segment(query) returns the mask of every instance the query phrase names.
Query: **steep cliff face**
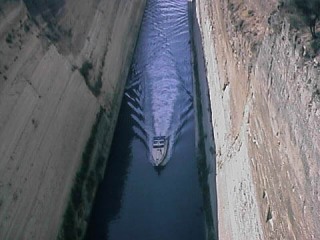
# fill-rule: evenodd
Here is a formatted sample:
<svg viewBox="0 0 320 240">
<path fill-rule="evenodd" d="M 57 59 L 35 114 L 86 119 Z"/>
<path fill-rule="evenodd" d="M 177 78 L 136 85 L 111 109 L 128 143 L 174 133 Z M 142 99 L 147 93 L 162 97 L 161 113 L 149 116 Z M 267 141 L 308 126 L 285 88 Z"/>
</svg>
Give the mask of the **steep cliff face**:
<svg viewBox="0 0 320 240">
<path fill-rule="evenodd" d="M 309 64 L 301 64 L 301 52 L 302 46 L 297 42 L 291 40 L 288 26 L 284 24 L 279 35 L 266 36 L 261 46 L 254 75 L 253 82 L 254 95 L 253 108 L 254 117 L 250 123 L 250 135 L 251 143 L 249 149 L 255 165 L 255 178 L 258 184 L 257 188 L 260 194 L 261 209 L 271 208 L 273 223 L 265 227 L 266 236 L 277 238 L 315 239 L 319 234 L 319 209 L 320 205 L 318 193 L 320 189 L 319 183 L 320 137 L 319 127 L 320 121 L 320 106 L 318 89 L 319 69 Z"/>
<path fill-rule="evenodd" d="M 299 39 L 290 32 L 288 24 L 279 17 L 277 1 L 241 1 L 207 0 L 205 1 L 196 1 L 197 19 L 201 32 L 205 58 L 216 148 L 217 185 L 218 205 L 219 235 L 221 239 L 315 239 L 319 234 L 319 186 L 320 133 L 318 127 L 320 123 L 319 82 L 319 69 L 316 61 L 312 62 L 303 60 L 302 55 L 304 47 Z"/>
<path fill-rule="evenodd" d="M 93 170 L 98 167 L 101 175 L 105 164 L 97 155 L 104 145 L 105 156 L 108 153 L 127 75 L 145 5 L 145 0 L 122 1 L 116 0 L 44 1 L 4 1 L 0 3 L 0 159 L 0 239 L 55 239 L 58 235 L 66 208 L 71 209 L 65 216 L 71 219 L 72 231 L 81 237 L 85 226 L 98 178 Z M 80 189 L 72 186 L 79 186 L 78 182 L 82 183 Z"/>
</svg>

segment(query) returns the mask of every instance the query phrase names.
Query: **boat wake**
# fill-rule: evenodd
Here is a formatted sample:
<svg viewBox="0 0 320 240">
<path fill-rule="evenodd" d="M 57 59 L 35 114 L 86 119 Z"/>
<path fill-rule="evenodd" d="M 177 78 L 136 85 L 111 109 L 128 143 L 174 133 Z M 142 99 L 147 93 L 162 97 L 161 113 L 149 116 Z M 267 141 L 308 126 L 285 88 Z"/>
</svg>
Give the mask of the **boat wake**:
<svg viewBox="0 0 320 240">
<path fill-rule="evenodd" d="M 185 123 L 192 114 L 192 79 L 190 49 L 190 38 L 188 22 L 188 2 L 184 0 L 171 1 L 149 0 L 144 17 L 143 23 L 135 53 L 130 75 L 125 92 L 129 106 L 133 109 L 132 117 L 136 123 L 134 130 L 138 139 L 142 141 L 148 150 L 149 155 L 148 158 L 154 166 L 165 165 L 170 159 L 179 134 Z M 160 145 L 160 140 L 163 140 Z"/>
</svg>

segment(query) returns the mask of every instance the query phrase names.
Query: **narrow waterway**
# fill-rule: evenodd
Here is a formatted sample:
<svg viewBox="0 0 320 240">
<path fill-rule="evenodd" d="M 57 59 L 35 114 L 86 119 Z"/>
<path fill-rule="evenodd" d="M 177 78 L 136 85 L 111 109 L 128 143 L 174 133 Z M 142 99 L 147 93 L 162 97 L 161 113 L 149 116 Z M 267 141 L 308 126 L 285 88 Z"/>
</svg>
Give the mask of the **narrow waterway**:
<svg viewBox="0 0 320 240">
<path fill-rule="evenodd" d="M 130 240 L 134 239 L 145 240 L 198 240 L 205 239 L 205 228 L 202 195 L 200 187 L 196 158 L 192 79 L 191 52 L 187 0 L 148 0 L 139 37 L 120 112 L 118 122 L 104 179 L 98 190 L 87 233 L 87 239 Z M 151 153 L 153 136 L 165 136 L 168 140 L 168 151 L 165 159 L 161 167 L 154 167 Z"/>
</svg>

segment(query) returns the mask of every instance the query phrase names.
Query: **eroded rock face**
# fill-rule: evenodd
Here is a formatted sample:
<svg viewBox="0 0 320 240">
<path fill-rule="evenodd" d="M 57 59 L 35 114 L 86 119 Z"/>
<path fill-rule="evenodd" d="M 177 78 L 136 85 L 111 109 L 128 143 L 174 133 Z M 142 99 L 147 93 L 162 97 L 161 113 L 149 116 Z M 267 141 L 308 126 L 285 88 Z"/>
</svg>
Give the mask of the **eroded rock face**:
<svg viewBox="0 0 320 240">
<path fill-rule="evenodd" d="M 320 104 L 314 85 L 319 77 L 319 69 L 307 63 L 301 64 L 301 57 L 299 53 L 302 46 L 290 38 L 289 27 L 285 22 L 280 33 L 267 36 L 261 45 L 253 80 L 253 104 L 252 111 L 254 115 L 250 123 L 250 145 L 249 150 L 255 164 L 254 176 L 257 182 L 258 200 L 263 211 L 263 218 L 267 219 L 267 208 L 270 207 L 272 211 L 272 223 L 263 225 L 267 238 L 304 239 L 315 239 L 320 234 L 318 226 L 320 219 L 319 211 L 320 204 L 318 196 L 319 184 L 320 134 L 319 130 L 320 118 Z M 262 197 L 264 191 L 266 196 Z M 255 138 L 256 143 L 252 144 Z"/>
<path fill-rule="evenodd" d="M 72 231 L 74 239 L 82 237 L 96 185 L 99 179 L 94 171 L 97 164 L 103 169 L 106 162 L 98 161 L 97 155 L 103 144 L 107 156 L 119 109 L 123 91 L 145 4 L 144 0 L 127 1 L 123 0 L 80 1 L 66 0 L 64 1 L 8 1 L 1 5 L 0 20 L 0 200 L 0 239 L 56 239 L 67 207 L 69 203 L 71 191 L 77 173 L 86 162 L 85 171 L 81 171 L 82 185 L 76 195 L 81 197 L 77 203 L 72 202 Z M 82 69 L 87 61 L 91 64 L 86 73 Z M 90 189 L 83 187 L 90 178 Z M 58 35 L 57 39 L 51 38 L 53 33 Z M 73 207 L 80 202 L 78 209 Z"/>
<path fill-rule="evenodd" d="M 319 172 L 320 134 L 319 130 L 320 118 L 320 109 L 318 89 L 319 70 L 316 59 L 312 62 L 305 62 L 302 58 L 304 46 L 291 34 L 287 22 L 277 20 L 277 1 L 237 1 L 207 0 L 205 1 L 196 1 L 198 22 L 201 29 L 206 64 L 217 157 L 217 182 L 219 233 L 221 239 L 316 239 L 319 234 L 319 209 L 320 205 L 319 190 Z"/>
</svg>

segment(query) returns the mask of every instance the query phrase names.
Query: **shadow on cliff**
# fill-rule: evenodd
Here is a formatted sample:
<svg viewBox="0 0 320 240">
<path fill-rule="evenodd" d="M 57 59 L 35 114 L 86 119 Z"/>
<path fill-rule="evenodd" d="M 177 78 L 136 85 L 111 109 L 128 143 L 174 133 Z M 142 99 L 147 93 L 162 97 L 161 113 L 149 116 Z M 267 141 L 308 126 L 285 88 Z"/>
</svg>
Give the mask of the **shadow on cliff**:
<svg viewBox="0 0 320 240">
<path fill-rule="evenodd" d="M 31 16 L 35 17 L 40 15 L 47 21 L 48 21 L 55 17 L 59 11 L 64 5 L 65 4 L 65 0 L 23 0 Z"/>
<path fill-rule="evenodd" d="M 38 26 L 41 31 L 42 36 L 43 36 L 50 41 L 54 43 L 58 43 L 60 39 L 65 41 L 63 42 L 70 42 L 66 39 L 71 37 L 72 33 L 72 29 L 64 29 L 64 27 L 58 24 L 59 20 L 59 14 L 61 15 L 63 8 L 65 4 L 65 0 L 23 0 L 28 10 L 28 16 L 36 26 Z"/>
<path fill-rule="evenodd" d="M 218 225 L 217 198 L 216 175 L 216 146 L 213 131 L 210 100 L 208 89 L 208 81 L 206 77 L 206 70 L 200 27 L 196 17 L 195 1 L 192 2 L 189 2 L 189 21 L 191 29 L 192 37 L 193 60 L 195 88 L 194 92 L 195 92 L 197 115 L 197 119 L 198 141 L 197 145 L 198 171 L 203 194 L 205 218 L 206 218 L 207 234 L 207 240 L 218 240 Z"/>
<path fill-rule="evenodd" d="M 130 116 L 132 114 L 132 110 L 128 104 L 128 102 L 124 100 L 122 103 L 115 131 L 110 154 L 107 164 L 103 181 L 100 184 L 97 191 L 93 208 L 86 234 L 85 239 L 89 240 L 92 239 L 108 239 L 108 229 L 109 223 L 116 219 L 122 207 L 122 198 L 125 185 L 127 178 L 128 169 L 130 165 L 132 157 L 130 148 L 132 140 L 135 135 L 132 126 L 135 124 L 133 120 Z M 131 73 L 129 75 L 130 78 Z"/>
</svg>

